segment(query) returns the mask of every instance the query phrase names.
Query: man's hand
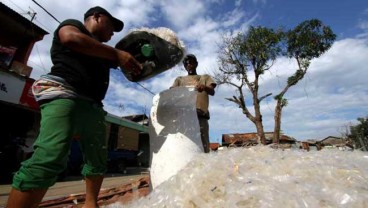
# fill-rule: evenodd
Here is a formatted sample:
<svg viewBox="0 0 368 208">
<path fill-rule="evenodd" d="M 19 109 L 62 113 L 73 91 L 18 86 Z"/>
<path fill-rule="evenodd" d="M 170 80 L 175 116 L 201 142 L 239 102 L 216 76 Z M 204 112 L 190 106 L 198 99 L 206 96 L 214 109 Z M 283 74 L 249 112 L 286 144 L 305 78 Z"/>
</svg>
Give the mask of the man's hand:
<svg viewBox="0 0 368 208">
<path fill-rule="evenodd" d="M 202 84 L 198 84 L 197 86 L 196 84 L 196 90 L 199 92 L 205 91 L 206 87 L 206 86 Z"/>
<path fill-rule="evenodd" d="M 121 50 L 118 50 L 118 55 L 117 53 L 118 61 L 118 65 L 129 71 L 134 76 L 135 76 L 139 75 L 142 71 L 142 66 L 133 56 L 126 52 Z"/>
<path fill-rule="evenodd" d="M 198 92 L 200 92 L 204 91 L 208 93 L 208 94 L 213 96 L 215 93 L 214 89 L 215 85 L 210 84 L 212 85 L 208 86 L 201 84 L 197 84 L 196 87 L 195 87 Z"/>
</svg>

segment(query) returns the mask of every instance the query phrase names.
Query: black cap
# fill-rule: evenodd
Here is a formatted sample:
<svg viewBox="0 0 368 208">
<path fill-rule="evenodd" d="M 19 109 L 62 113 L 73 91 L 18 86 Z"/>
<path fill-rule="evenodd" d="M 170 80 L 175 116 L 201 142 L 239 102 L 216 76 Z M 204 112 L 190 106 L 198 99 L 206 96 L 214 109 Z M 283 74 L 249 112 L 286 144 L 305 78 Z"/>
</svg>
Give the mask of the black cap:
<svg viewBox="0 0 368 208">
<path fill-rule="evenodd" d="M 95 13 L 99 14 L 103 14 L 109 17 L 112 21 L 114 25 L 114 30 L 115 32 L 119 32 L 123 29 L 124 25 L 124 23 L 120 20 L 112 16 L 108 11 L 101 7 L 97 6 L 89 9 L 84 15 L 84 20 L 88 19 L 87 18 Z"/>
<path fill-rule="evenodd" d="M 190 60 L 192 60 L 196 62 L 194 63 L 198 63 L 196 56 L 192 54 L 188 54 L 184 57 L 183 62 L 184 63 L 182 64 L 187 65 L 187 62 Z"/>
</svg>

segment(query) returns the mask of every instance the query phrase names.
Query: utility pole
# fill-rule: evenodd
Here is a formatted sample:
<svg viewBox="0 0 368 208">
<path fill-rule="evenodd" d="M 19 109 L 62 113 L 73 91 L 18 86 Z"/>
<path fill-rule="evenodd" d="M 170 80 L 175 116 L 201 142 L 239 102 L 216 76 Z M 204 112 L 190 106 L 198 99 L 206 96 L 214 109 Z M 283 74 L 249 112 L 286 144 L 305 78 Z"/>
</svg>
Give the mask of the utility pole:
<svg viewBox="0 0 368 208">
<path fill-rule="evenodd" d="M 61 22 L 49 12 L 42 6 L 37 2 L 34 0 L 32 0 L 34 3 L 42 9 L 56 21 L 59 23 Z"/>
<path fill-rule="evenodd" d="M 30 10 L 31 10 L 33 11 L 28 11 L 27 13 L 31 18 L 30 22 L 31 21 L 32 23 L 37 13 L 30 8 Z"/>
</svg>

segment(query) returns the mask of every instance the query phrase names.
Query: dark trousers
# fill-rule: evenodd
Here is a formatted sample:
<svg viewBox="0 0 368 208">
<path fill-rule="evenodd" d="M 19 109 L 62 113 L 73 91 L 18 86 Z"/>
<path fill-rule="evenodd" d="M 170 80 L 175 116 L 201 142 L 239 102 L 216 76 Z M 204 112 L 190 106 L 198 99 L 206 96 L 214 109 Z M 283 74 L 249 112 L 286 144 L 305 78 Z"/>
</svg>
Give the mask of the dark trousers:
<svg viewBox="0 0 368 208">
<path fill-rule="evenodd" d="M 199 123 L 200 127 L 201 139 L 203 145 L 204 151 L 205 153 L 209 153 L 210 149 L 209 136 L 209 128 L 208 119 L 203 117 L 198 116 Z"/>
</svg>

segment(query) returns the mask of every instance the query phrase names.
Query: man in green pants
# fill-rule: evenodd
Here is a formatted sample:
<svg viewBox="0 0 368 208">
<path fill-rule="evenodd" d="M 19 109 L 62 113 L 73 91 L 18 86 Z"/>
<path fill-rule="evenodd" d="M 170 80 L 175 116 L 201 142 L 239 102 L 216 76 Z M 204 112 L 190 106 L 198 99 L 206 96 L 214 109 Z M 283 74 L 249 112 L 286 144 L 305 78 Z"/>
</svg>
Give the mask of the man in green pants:
<svg viewBox="0 0 368 208">
<path fill-rule="evenodd" d="M 109 69 L 121 66 L 135 74 L 140 74 L 142 67 L 129 53 L 114 48 L 102 43 L 110 40 L 114 32 L 120 32 L 123 28 L 123 22 L 115 18 L 111 14 L 101 7 L 93 7 L 84 14 L 84 23 L 73 19 L 63 21 L 55 31 L 51 51 L 53 66 L 50 73 L 43 76 L 33 84 L 32 89 L 37 101 L 39 102 L 42 116 L 41 120 L 40 133 L 34 145 L 34 154 L 30 159 L 23 162 L 21 168 L 15 175 L 13 179 L 12 189 L 9 196 L 7 207 L 12 208 L 38 207 L 48 188 L 55 184 L 58 175 L 66 168 L 68 155 L 72 139 L 78 139 L 83 154 L 85 163 L 82 172 L 85 177 L 86 185 L 86 199 L 84 207 L 97 207 L 97 197 L 103 180 L 103 176 L 106 171 L 107 156 L 105 114 L 102 103 L 109 85 Z"/>
</svg>

